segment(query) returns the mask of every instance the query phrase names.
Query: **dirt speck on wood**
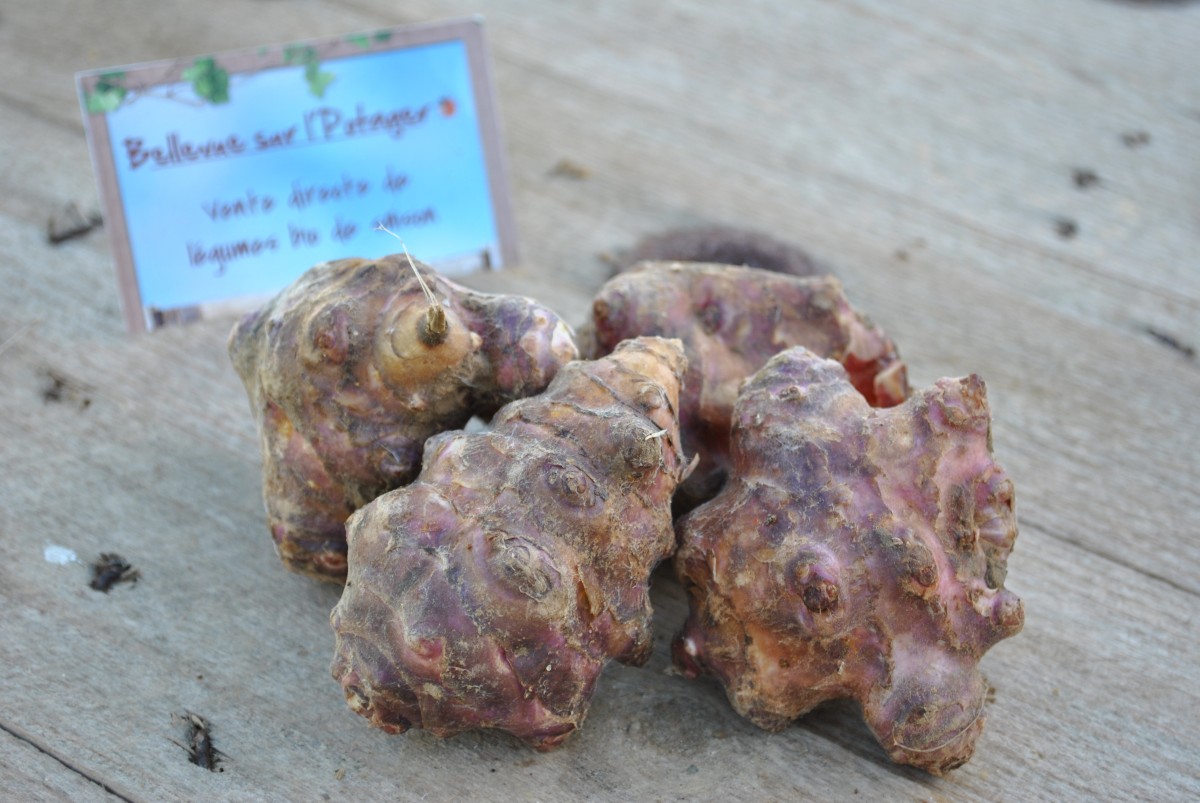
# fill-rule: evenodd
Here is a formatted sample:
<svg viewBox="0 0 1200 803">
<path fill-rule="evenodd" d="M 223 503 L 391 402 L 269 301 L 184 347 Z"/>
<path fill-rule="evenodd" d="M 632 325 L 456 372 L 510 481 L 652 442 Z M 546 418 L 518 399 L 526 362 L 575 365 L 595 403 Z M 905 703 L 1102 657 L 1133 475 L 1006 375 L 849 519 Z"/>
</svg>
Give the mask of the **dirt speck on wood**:
<svg viewBox="0 0 1200 803">
<path fill-rule="evenodd" d="M 1095 171 L 1085 168 L 1077 168 L 1072 171 L 1072 178 L 1075 186 L 1080 189 L 1086 189 L 1100 184 L 1100 177 Z"/>
<path fill-rule="evenodd" d="M 91 565 L 92 575 L 90 586 L 94 590 L 106 593 L 116 584 L 125 582 L 134 583 L 140 578 L 140 572 L 121 556 L 115 553 L 102 553 L 97 561 Z"/>
<path fill-rule="evenodd" d="M 1059 217 L 1054 222 L 1054 229 L 1056 234 L 1063 239 L 1072 239 L 1078 234 L 1079 230 L 1078 223 L 1072 219 L 1064 217 Z"/>
</svg>

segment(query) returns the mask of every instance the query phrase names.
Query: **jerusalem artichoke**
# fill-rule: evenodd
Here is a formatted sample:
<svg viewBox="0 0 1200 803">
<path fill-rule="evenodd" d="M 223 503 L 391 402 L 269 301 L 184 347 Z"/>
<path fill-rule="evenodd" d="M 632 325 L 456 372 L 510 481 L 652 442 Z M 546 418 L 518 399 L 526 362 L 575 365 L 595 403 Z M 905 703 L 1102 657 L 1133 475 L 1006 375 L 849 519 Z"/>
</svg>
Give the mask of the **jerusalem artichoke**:
<svg viewBox="0 0 1200 803">
<path fill-rule="evenodd" d="M 542 391 L 561 366 L 578 355 L 569 329 L 549 310 L 523 297 L 478 294 L 439 277 L 428 267 L 394 254 L 378 260 L 344 259 L 313 267 L 259 311 L 246 316 L 233 328 L 229 343 L 230 356 L 247 389 L 259 429 L 263 467 L 263 493 L 270 530 L 280 556 L 289 568 L 338 582 L 346 576 L 344 522 L 352 512 L 384 492 L 414 479 L 425 440 L 432 434 L 461 426 L 475 413 L 489 415 L 504 402 Z M 432 289 L 432 302 L 423 291 L 417 270 Z"/>
<path fill-rule="evenodd" d="M 685 361 L 679 341 L 642 338 L 624 343 L 609 358 L 566 365 L 543 394 L 506 405 L 483 434 L 443 433 L 427 441 L 422 472 L 414 483 L 384 495 L 354 514 L 348 523 L 349 574 L 342 597 L 330 617 L 337 644 L 332 670 L 352 709 L 389 733 L 420 727 L 442 737 L 475 728 L 503 729 L 542 751 L 555 747 L 583 722 L 598 674 L 611 657 L 633 665 L 645 662 L 651 650 L 649 573 L 675 547 L 668 500 L 685 472 L 675 410 Z"/>
<path fill-rule="evenodd" d="M 941 380 L 895 409 L 872 410 L 851 385 L 842 366 L 795 347 L 772 358 L 745 386 L 734 409 L 731 478 L 719 495 L 678 522 L 680 548 L 674 564 L 690 599 L 691 615 L 673 647 L 676 663 L 689 677 L 708 672 L 719 678 L 736 710 L 762 727 L 776 731 L 825 700 L 847 697 L 859 701 L 869 727 L 893 760 L 940 774 L 969 760 L 982 727 L 987 684 L 976 667 L 980 658 L 995 642 L 1019 632 L 1024 621 L 1021 600 L 1003 587 L 1008 556 L 1017 536 L 1012 482 L 992 458 L 990 420 L 984 384 L 977 376 Z"/>
<path fill-rule="evenodd" d="M 681 338 L 690 364 L 679 407 L 685 452 L 701 457 L 698 467 L 681 489 L 677 505 L 684 511 L 713 496 L 723 482 L 729 461 L 728 446 L 730 419 L 739 384 L 775 354 L 789 346 L 800 345 L 844 363 L 855 386 L 872 405 L 888 406 L 900 403 L 908 395 L 906 369 L 887 335 L 851 307 L 838 280 L 831 276 L 802 278 L 750 268 L 694 263 L 647 263 L 617 276 L 601 288 L 593 304 L 592 343 L 582 347 L 585 353 L 605 354 L 626 338 L 647 334 Z"/>
</svg>

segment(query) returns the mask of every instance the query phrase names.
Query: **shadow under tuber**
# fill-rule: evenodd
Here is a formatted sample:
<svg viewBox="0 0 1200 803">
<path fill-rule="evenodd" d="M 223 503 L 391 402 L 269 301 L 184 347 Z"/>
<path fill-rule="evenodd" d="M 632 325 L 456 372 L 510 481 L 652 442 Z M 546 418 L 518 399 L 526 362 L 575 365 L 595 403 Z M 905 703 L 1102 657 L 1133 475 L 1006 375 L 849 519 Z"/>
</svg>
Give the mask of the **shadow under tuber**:
<svg viewBox="0 0 1200 803">
<path fill-rule="evenodd" d="M 819 264 L 806 252 L 797 246 L 760 231 L 724 225 L 706 225 L 665 231 L 642 239 L 622 261 L 622 269 L 627 269 L 646 261 L 695 262 L 750 267 L 797 276 L 814 276 L 830 272 Z"/>
</svg>

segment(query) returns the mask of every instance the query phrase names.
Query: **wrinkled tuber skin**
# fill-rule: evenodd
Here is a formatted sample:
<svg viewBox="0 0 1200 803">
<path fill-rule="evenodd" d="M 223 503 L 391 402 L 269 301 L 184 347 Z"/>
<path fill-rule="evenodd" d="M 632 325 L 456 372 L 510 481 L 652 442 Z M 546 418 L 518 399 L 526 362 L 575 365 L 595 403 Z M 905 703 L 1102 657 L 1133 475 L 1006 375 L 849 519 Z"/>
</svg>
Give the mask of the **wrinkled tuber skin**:
<svg viewBox="0 0 1200 803">
<path fill-rule="evenodd" d="M 671 261 L 711 263 L 753 267 L 798 276 L 811 276 L 830 272 L 820 266 L 802 249 L 761 232 L 728 226 L 703 226 L 694 228 L 671 230 L 645 238 L 629 254 L 623 261 L 626 269 L 644 261 Z"/>
<path fill-rule="evenodd" d="M 895 408 L 873 411 L 850 385 L 840 364 L 793 348 L 773 358 L 746 386 L 735 408 L 732 476 L 720 495 L 677 522 L 681 544 L 674 566 L 690 598 L 691 615 L 672 649 L 677 664 L 689 677 L 708 672 L 719 678 L 736 710 L 760 726 L 775 731 L 827 699 L 854 698 L 862 707 L 867 724 L 893 760 L 940 774 L 968 761 L 982 727 L 987 684 L 976 668 L 980 657 L 995 643 L 1018 632 L 1024 623 L 1022 602 L 1003 587 L 1007 559 L 1017 534 L 1012 482 L 991 457 L 990 418 L 981 378 L 944 379 Z"/>
<path fill-rule="evenodd" d="M 585 354 L 606 354 L 623 339 L 647 334 L 678 338 L 684 342 L 689 364 L 681 399 L 680 413 L 685 452 L 700 455 L 698 467 L 681 489 L 676 507 L 683 512 L 712 497 L 723 483 L 729 462 L 728 446 L 731 414 L 739 385 L 775 354 L 797 344 L 845 364 L 855 386 L 873 406 L 892 406 L 908 397 L 906 369 L 888 335 L 851 307 L 838 280 L 831 276 L 801 278 L 750 268 L 698 263 L 646 263 L 616 277 L 602 287 L 594 302 L 590 342 L 580 341 Z"/>
<path fill-rule="evenodd" d="M 675 410 L 685 361 L 679 341 L 643 337 L 625 344 L 606 359 L 568 364 L 542 395 L 513 403 L 500 410 L 487 433 L 443 433 L 427 442 L 422 473 L 413 484 L 384 495 L 355 514 L 348 523 L 350 572 L 343 595 L 330 618 L 337 640 L 332 672 L 341 685 L 351 708 L 390 733 L 420 727 L 442 737 L 475 728 L 501 728 L 542 751 L 557 747 L 584 720 L 597 676 L 610 658 L 641 665 L 651 654 L 649 574 L 675 547 L 668 501 L 685 471 Z"/>
<path fill-rule="evenodd" d="M 378 260 L 344 259 L 313 267 L 261 309 L 244 317 L 233 329 L 229 343 L 230 356 L 247 389 L 260 434 L 263 469 L 263 492 L 270 531 L 282 560 L 291 569 L 339 583 L 346 575 L 345 521 L 352 512 L 384 492 L 410 482 L 418 472 L 424 441 L 435 433 L 463 426 L 473 413 L 489 415 L 503 403 L 542 391 L 562 365 L 578 356 L 570 331 L 553 312 L 523 297 L 476 293 L 439 277 L 427 265 L 416 263 L 441 305 L 442 317 L 431 320 L 430 305 L 405 255 L 392 255 Z"/>
</svg>

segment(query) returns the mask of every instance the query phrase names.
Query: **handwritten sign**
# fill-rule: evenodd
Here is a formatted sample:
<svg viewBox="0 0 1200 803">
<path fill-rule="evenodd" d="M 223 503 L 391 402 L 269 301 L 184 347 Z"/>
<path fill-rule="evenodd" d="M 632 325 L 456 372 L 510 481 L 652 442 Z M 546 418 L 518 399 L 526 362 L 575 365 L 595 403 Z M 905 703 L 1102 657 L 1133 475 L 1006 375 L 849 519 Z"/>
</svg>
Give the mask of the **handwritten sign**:
<svg viewBox="0 0 1200 803">
<path fill-rule="evenodd" d="M 481 22 L 473 19 L 82 73 L 76 76 L 127 323 L 133 332 L 259 304 L 316 263 L 350 256 L 377 257 L 399 250 L 397 242 L 375 230 L 381 225 L 401 235 L 412 253 L 447 274 L 499 267 L 515 259 L 515 234 Z"/>
</svg>

